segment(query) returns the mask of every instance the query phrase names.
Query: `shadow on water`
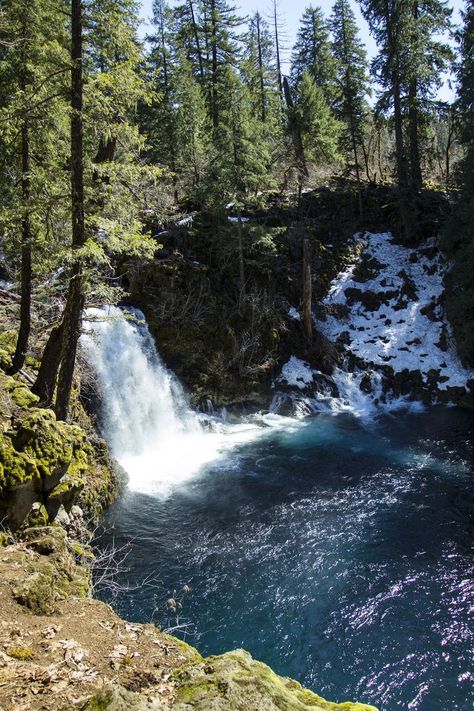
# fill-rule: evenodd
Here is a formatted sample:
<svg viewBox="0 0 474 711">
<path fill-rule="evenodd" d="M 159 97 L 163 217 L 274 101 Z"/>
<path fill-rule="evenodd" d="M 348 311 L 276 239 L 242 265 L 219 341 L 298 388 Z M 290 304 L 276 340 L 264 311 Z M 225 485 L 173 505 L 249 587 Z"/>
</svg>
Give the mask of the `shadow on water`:
<svg viewBox="0 0 474 711">
<path fill-rule="evenodd" d="M 465 711 L 472 706 L 469 617 L 472 529 L 473 415 L 456 409 L 434 408 L 424 413 L 386 417 L 367 428 L 351 416 L 318 416 L 290 432 L 280 431 L 237 447 L 162 498 L 127 491 L 105 518 L 105 527 L 112 527 L 102 544 L 113 535 L 118 544 L 133 538 L 128 580 L 139 581 L 152 570 L 157 572 L 161 582 L 156 588 L 142 587 L 118 599 L 118 610 L 131 620 L 148 621 L 154 613 L 158 623 L 166 623 L 164 601 L 172 590 L 186 582 L 192 589 L 183 614 L 196 625 L 196 635 L 191 641 L 205 654 L 242 646 L 283 674 L 289 675 L 335 701 L 353 697 L 379 706 L 381 710 Z"/>
</svg>

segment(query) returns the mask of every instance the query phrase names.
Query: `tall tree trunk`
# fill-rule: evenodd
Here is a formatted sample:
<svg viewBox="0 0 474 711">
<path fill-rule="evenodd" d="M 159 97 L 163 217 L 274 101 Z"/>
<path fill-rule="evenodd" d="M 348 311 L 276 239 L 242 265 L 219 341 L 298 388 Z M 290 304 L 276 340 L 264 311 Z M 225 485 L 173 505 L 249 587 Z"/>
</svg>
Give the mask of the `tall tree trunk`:
<svg viewBox="0 0 474 711">
<path fill-rule="evenodd" d="M 450 107 L 448 115 L 448 135 L 445 153 L 445 174 L 446 186 L 450 185 L 449 184 L 450 174 L 450 166 L 451 150 L 454 134 L 453 109 L 454 108 Z"/>
<path fill-rule="evenodd" d="M 61 359 L 61 349 L 63 334 L 63 321 L 52 328 L 41 359 L 41 363 L 36 380 L 31 390 L 39 397 L 41 407 L 50 407 L 53 401 L 57 377 Z"/>
<path fill-rule="evenodd" d="M 82 28 L 82 0 L 71 0 L 71 42 L 72 78 L 71 105 L 71 173 L 72 209 L 72 251 L 78 251 L 85 243 L 84 198 L 83 126 L 83 93 L 82 48 L 83 43 Z M 73 265 L 63 323 L 63 334 L 61 354 L 61 364 L 59 374 L 55 409 L 58 419 L 67 419 L 78 341 L 80 335 L 81 317 L 84 303 L 82 263 L 81 257 L 76 257 Z"/>
<path fill-rule="evenodd" d="M 196 49 L 197 53 L 200 77 L 202 84 L 204 84 L 204 69 L 201 49 L 198 30 L 197 24 L 195 19 L 195 15 L 193 1 L 189 0 L 189 5 L 191 16 L 194 37 L 196 45 Z"/>
<path fill-rule="evenodd" d="M 353 116 L 351 113 L 350 126 L 351 124 L 351 138 L 354 157 L 357 186 L 358 202 L 359 216 L 362 221 L 363 219 L 363 206 L 361 184 L 359 163 L 358 160 L 357 146 L 354 123 Z"/>
<path fill-rule="evenodd" d="M 276 59 L 277 78 L 279 90 L 281 101 L 283 101 L 284 94 L 283 91 L 283 84 L 281 66 L 279 33 L 278 20 L 277 0 L 273 0 L 273 10 L 274 32 L 275 43 Z"/>
<path fill-rule="evenodd" d="M 23 207 L 22 230 L 21 263 L 21 294 L 20 317 L 20 326 L 14 355 L 12 360 L 12 364 L 8 372 L 12 374 L 16 373 L 23 367 L 27 351 L 31 326 L 31 305 L 32 283 L 31 248 L 31 225 L 29 211 L 30 185 L 30 159 L 29 136 L 29 122 L 25 117 L 22 127 L 22 193 Z"/>
<path fill-rule="evenodd" d="M 409 136 L 410 172 L 411 184 L 415 190 L 419 190 L 422 185 L 422 176 L 419 143 L 419 118 L 417 88 L 417 81 L 414 77 L 410 82 L 408 96 L 409 110 L 408 108 Z"/>
<path fill-rule="evenodd" d="M 396 155 L 397 175 L 398 187 L 402 190 L 406 190 L 408 186 L 408 180 L 406 158 L 403 136 L 403 122 L 401 104 L 401 95 L 400 82 L 398 72 L 394 70 L 392 73 L 392 93 L 394 108 L 395 151 Z"/>
<path fill-rule="evenodd" d="M 215 2 L 215 0 L 211 0 L 211 60 L 212 64 L 211 87 L 211 115 L 214 128 L 217 128 L 219 123 L 218 106 L 218 91 L 217 87 L 218 83 L 218 79 L 217 75 L 218 69 L 217 46 L 217 12 Z"/>
<path fill-rule="evenodd" d="M 349 118 L 349 125 L 356 175 L 358 200 L 359 214 L 360 219 L 363 220 L 363 209 L 360 172 L 357 149 L 356 130 L 356 126 L 354 116 L 354 103 L 353 94 L 350 89 L 350 59 L 348 51 L 347 42 L 346 23 L 345 6 L 343 3 L 342 8 L 342 17 L 341 19 L 344 59 L 346 67 L 345 76 L 345 103 L 348 110 Z"/>
<path fill-rule="evenodd" d="M 245 266 L 243 240 L 243 227 L 240 206 L 237 212 L 238 216 L 238 242 L 239 264 L 239 309 L 240 311 L 245 300 L 246 294 Z"/>
<path fill-rule="evenodd" d="M 21 135 L 22 153 L 22 174 L 21 185 L 23 210 L 21 233 L 21 291 L 20 324 L 15 351 L 9 373 L 13 374 L 18 372 L 23 367 L 27 351 L 31 327 L 32 268 L 31 263 L 31 225 L 29 200 L 30 196 L 30 130 L 28 114 L 26 113 L 22 123 Z M 23 17 L 23 43 L 21 53 L 21 67 L 20 84 L 22 91 L 26 91 L 28 76 L 27 60 L 28 44 L 27 39 L 29 35 L 28 16 Z"/>
<path fill-rule="evenodd" d="M 259 78 L 261 101 L 261 119 L 262 123 L 265 123 L 266 119 L 265 90 L 264 85 L 264 73 L 262 55 L 261 39 L 260 16 L 258 11 L 256 15 L 257 27 L 258 58 L 259 72 Z"/>
<path fill-rule="evenodd" d="M 415 222 L 416 218 L 408 178 L 406 155 L 403 138 L 403 131 L 400 82 L 397 70 L 392 73 L 392 92 L 394 107 L 394 120 L 397 170 L 398 194 L 398 202 L 402 236 L 408 243 L 412 238 L 415 229 Z"/>
<path fill-rule="evenodd" d="M 311 345 L 313 339 L 312 320 L 312 287 L 311 264 L 311 259 L 310 244 L 308 239 L 303 239 L 303 284 L 302 307 L 302 320 L 304 337 L 307 344 Z"/>
</svg>

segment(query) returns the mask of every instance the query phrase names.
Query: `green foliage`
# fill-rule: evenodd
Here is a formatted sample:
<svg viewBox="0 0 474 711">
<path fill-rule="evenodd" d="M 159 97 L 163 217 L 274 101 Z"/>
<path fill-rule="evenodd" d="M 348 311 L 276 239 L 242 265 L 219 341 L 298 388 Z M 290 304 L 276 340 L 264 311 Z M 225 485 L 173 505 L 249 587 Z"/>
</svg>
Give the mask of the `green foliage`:
<svg viewBox="0 0 474 711">
<path fill-rule="evenodd" d="M 309 6 L 304 12 L 300 22 L 300 27 L 292 54 L 291 63 L 291 76 L 293 85 L 298 85 L 302 79 L 304 72 L 308 72 L 318 86 L 323 90 L 323 94 L 327 102 L 331 105 L 336 99 L 339 93 L 336 81 L 337 71 L 337 62 L 331 50 L 330 33 L 330 27 L 320 7 Z"/>
<path fill-rule="evenodd" d="M 474 212 L 474 117 L 472 109 L 474 98 L 474 0 L 469 0 L 464 15 L 464 26 L 460 36 L 461 54 L 461 62 L 458 69 L 459 89 L 457 105 L 460 135 L 465 151 L 465 156 L 461 164 L 457 175 L 458 189 L 452 216 L 444 231 L 442 245 L 455 260 L 448 278 L 448 291 L 447 312 L 453 327 L 461 357 L 467 365 L 474 367 L 474 281 L 472 276 L 474 272 L 474 225 L 472 217 Z"/>
<path fill-rule="evenodd" d="M 338 147 L 341 130 L 341 125 L 332 112 L 325 99 L 323 90 L 316 82 L 309 71 L 304 71 L 296 90 L 297 94 L 295 109 L 295 117 L 302 134 L 306 157 L 316 162 L 333 162 L 339 157 Z"/>
<path fill-rule="evenodd" d="M 27 647 L 10 647 L 7 651 L 8 655 L 14 659 L 18 661 L 29 661 L 33 659 L 35 655 L 32 649 Z"/>
<path fill-rule="evenodd" d="M 355 151 L 362 146 L 364 138 L 364 128 L 369 112 L 367 98 L 370 93 L 368 73 L 368 65 L 365 48 L 359 36 L 359 32 L 354 13 L 348 0 L 336 0 L 331 19 L 331 27 L 333 35 L 332 50 L 338 65 L 337 74 L 337 81 L 339 89 L 339 99 L 336 105 L 336 115 L 345 123 L 345 130 L 341 133 L 342 141 L 342 148 L 346 151 Z"/>
</svg>

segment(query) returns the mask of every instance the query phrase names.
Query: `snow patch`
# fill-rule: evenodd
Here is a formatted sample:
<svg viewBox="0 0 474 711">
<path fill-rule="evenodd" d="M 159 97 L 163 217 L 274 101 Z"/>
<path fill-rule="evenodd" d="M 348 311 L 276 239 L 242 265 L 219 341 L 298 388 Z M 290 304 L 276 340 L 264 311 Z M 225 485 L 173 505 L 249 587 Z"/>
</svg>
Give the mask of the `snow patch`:
<svg viewBox="0 0 474 711">
<path fill-rule="evenodd" d="M 283 365 L 280 378 L 278 379 L 282 382 L 286 382 L 287 385 L 301 389 L 305 389 L 306 386 L 313 382 L 313 371 L 308 363 L 305 362 L 295 356 L 291 356 L 289 360 Z"/>
<path fill-rule="evenodd" d="M 296 320 L 299 321 L 301 320 L 301 316 L 299 312 L 296 308 L 292 306 L 290 308 L 288 312 L 288 316 L 291 318 Z"/>
<path fill-rule="evenodd" d="M 238 223 L 239 221 L 239 217 L 237 216 L 228 216 L 228 221 L 232 223 Z M 249 222 L 250 220 L 250 218 L 246 217 L 241 217 L 240 220 L 243 223 Z"/>
<path fill-rule="evenodd" d="M 464 387 L 474 373 L 463 368 L 457 355 L 449 326 L 444 317 L 440 301 L 444 290 L 443 277 L 449 267 L 430 241 L 415 250 L 394 243 L 391 233 L 366 233 L 361 239 L 363 247 L 359 260 L 340 273 L 332 282 L 327 296 L 323 302 L 329 313 L 325 321 L 318 324 L 322 332 L 331 340 L 335 340 L 345 333 L 350 351 L 368 363 L 376 366 L 389 365 L 395 372 L 419 370 L 427 383 L 429 370 L 440 370 L 438 389 L 445 390 L 449 387 Z M 360 263 L 365 264 L 369 278 L 357 279 L 356 268 Z M 367 305 L 367 297 L 373 300 Z"/>
</svg>

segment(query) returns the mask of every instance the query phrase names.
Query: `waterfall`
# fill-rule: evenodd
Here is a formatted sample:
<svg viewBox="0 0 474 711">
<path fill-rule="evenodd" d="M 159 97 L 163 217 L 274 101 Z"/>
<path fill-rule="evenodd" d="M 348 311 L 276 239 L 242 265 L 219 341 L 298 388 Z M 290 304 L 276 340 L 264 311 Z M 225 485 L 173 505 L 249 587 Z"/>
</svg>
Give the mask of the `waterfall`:
<svg viewBox="0 0 474 711">
<path fill-rule="evenodd" d="M 116 307 L 87 310 L 81 342 L 82 352 L 96 374 L 100 392 L 102 430 L 113 455 L 129 475 L 129 488 L 147 493 L 167 494 L 172 487 L 194 475 L 208 463 L 224 455 L 229 448 L 259 436 L 271 427 L 286 423 L 285 418 L 254 418 L 237 425 L 229 425 L 215 417 L 207 417 L 206 421 L 190 408 L 182 387 L 174 374 L 165 367 L 158 353 L 142 313 L 135 309 L 122 310 Z"/>
</svg>

